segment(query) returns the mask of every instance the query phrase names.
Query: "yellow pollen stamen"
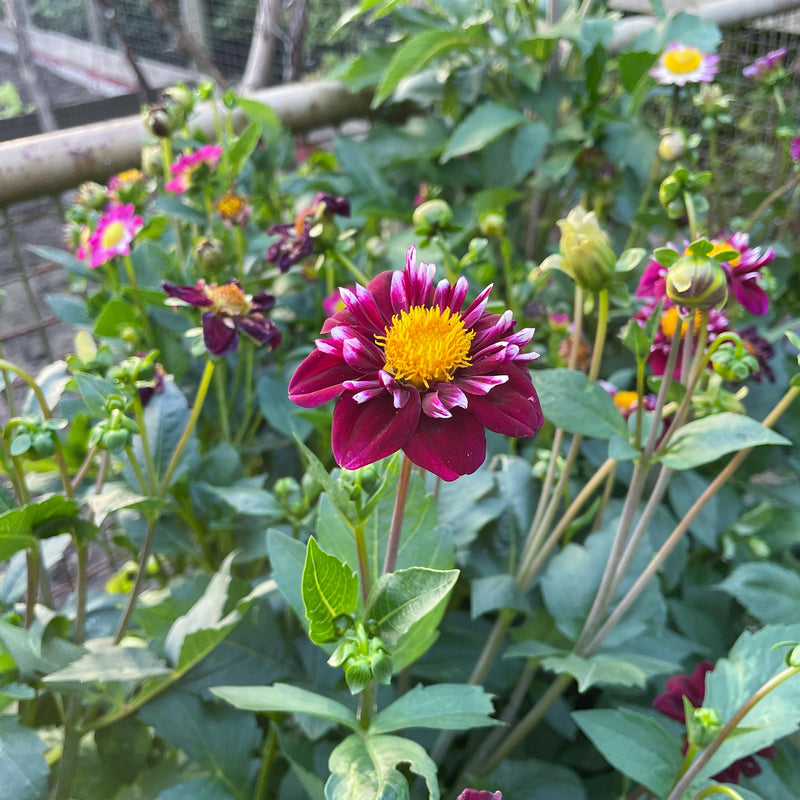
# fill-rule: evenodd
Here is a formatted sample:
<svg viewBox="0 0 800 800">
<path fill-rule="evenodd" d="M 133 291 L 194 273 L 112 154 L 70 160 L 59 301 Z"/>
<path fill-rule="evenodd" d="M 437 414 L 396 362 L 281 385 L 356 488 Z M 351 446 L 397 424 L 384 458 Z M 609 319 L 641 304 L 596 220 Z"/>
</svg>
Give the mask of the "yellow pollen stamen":
<svg viewBox="0 0 800 800">
<path fill-rule="evenodd" d="M 634 403 L 638 402 L 638 396 L 635 391 L 623 390 L 616 393 L 613 398 L 614 403 L 620 412 L 624 413 L 631 409 Z"/>
<path fill-rule="evenodd" d="M 228 192 L 217 200 L 216 208 L 221 217 L 225 219 L 232 219 L 243 213 L 245 206 L 245 201 L 239 196 L 232 192 Z"/>
<path fill-rule="evenodd" d="M 715 240 L 712 240 L 712 250 L 706 255 L 710 258 L 712 258 L 721 252 L 735 250 L 733 246 L 726 242 L 719 242 Z M 729 264 L 734 267 L 739 265 L 741 261 L 741 255 L 738 255 L 728 261 Z"/>
<path fill-rule="evenodd" d="M 661 319 L 660 326 L 663 333 L 670 338 L 674 336 L 678 321 L 678 312 L 676 307 L 671 307 L 664 312 Z M 699 332 L 700 326 L 700 315 L 699 311 L 694 311 L 694 330 L 695 336 Z M 688 321 L 681 321 L 681 337 L 684 336 L 688 328 Z"/>
<path fill-rule="evenodd" d="M 125 236 L 125 227 L 123 223 L 118 221 L 114 221 L 107 225 L 103 231 L 101 241 L 102 249 L 107 250 L 116 247 Z"/>
<path fill-rule="evenodd" d="M 686 47 L 667 52 L 664 56 L 664 64 L 670 72 L 682 74 L 693 72 L 699 68 L 703 59 L 702 55 L 698 49 L 693 47 Z"/>
<path fill-rule="evenodd" d="M 116 177 L 119 183 L 128 184 L 134 183 L 144 178 L 144 175 L 142 171 L 137 169 L 130 169 L 118 173 Z"/>
<path fill-rule="evenodd" d="M 470 365 L 469 349 L 476 332 L 465 329 L 461 316 L 447 309 L 441 310 L 437 307 L 415 306 L 394 316 L 384 335 L 376 336 L 376 342 L 384 348 L 386 359 L 386 370 L 398 380 L 411 383 L 420 389 L 429 387 L 432 383 L 452 381 L 456 370 Z"/>
<path fill-rule="evenodd" d="M 250 303 L 240 288 L 234 284 L 226 284 L 221 286 L 209 286 L 205 289 L 207 296 L 213 301 L 213 311 L 216 313 L 224 312 L 229 314 L 242 316 L 247 314 L 250 309 Z"/>
</svg>

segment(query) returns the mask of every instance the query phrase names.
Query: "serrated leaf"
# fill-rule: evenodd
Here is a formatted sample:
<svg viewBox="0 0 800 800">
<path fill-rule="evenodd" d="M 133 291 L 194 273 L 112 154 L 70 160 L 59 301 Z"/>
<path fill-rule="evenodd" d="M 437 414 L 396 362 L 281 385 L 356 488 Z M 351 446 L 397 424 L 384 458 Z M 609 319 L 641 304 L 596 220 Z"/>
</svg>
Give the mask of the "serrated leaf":
<svg viewBox="0 0 800 800">
<path fill-rule="evenodd" d="M 572 653 L 561 655 L 545 656 L 541 663 L 543 668 L 560 674 L 565 673 L 572 675 L 578 683 L 578 690 L 582 693 L 595 685 L 623 686 L 644 688 L 651 677 L 679 671 L 680 665 L 675 663 L 634 653 L 599 653 L 587 659 Z"/>
<path fill-rule="evenodd" d="M 367 616 L 375 620 L 375 626 L 381 638 L 388 644 L 393 644 L 419 620 L 434 608 L 451 591 L 459 575 L 459 570 L 435 570 L 426 568 L 413 567 L 381 576 L 372 587 L 367 603 Z"/>
<path fill-rule="evenodd" d="M 457 125 L 440 158 L 440 163 L 444 164 L 456 157 L 480 150 L 506 132 L 526 122 L 527 118 L 515 108 L 499 103 L 491 101 L 477 106 Z"/>
<path fill-rule="evenodd" d="M 787 445 L 792 442 L 753 419 L 739 414 L 724 412 L 689 422 L 678 430 L 673 437 L 666 451 L 660 458 L 664 465 L 675 470 L 690 469 L 714 461 L 724 455 L 747 448 L 764 445 Z"/>
<path fill-rule="evenodd" d="M 211 689 L 211 693 L 240 709 L 265 713 L 274 712 L 298 714 L 305 714 L 332 721 L 357 731 L 360 727 L 354 712 L 343 704 L 317 693 L 284 683 L 277 683 L 271 686 L 218 686 Z"/>
<path fill-rule="evenodd" d="M 436 778 L 436 766 L 421 746 L 413 741 L 394 736 L 383 735 L 364 737 L 352 735 L 336 746 L 329 759 L 329 767 L 332 773 L 325 787 L 326 800 L 408 800 L 409 790 L 407 779 L 395 768 L 400 764 L 407 764 L 412 772 L 424 778 L 427 786 L 429 800 L 439 800 L 439 791 Z"/>
<path fill-rule="evenodd" d="M 463 684 L 449 684 L 443 683 L 426 687 L 418 686 L 403 695 L 376 716 L 370 728 L 370 734 L 382 734 L 409 728 L 430 728 L 440 730 L 466 730 L 472 728 L 492 726 L 501 724 L 498 720 L 490 718 L 493 711 L 491 695 L 485 692 L 482 687 Z"/>
<path fill-rule="evenodd" d="M 608 762 L 621 772 L 651 790 L 657 796 L 665 798 L 680 773 L 682 759 L 679 742 L 656 720 L 641 713 L 626 709 L 613 710 L 597 709 L 573 712 L 572 717 Z"/>
<path fill-rule="evenodd" d="M 334 556 L 327 553 L 320 548 L 315 539 L 311 537 L 308 543 L 302 578 L 302 594 L 306 617 L 310 621 L 309 637 L 317 645 L 338 639 L 333 621 L 338 615 L 354 613 L 358 603 L 358 579 L 355 573 L 344 563 Z"/>
<path fill-rule="evenodd" d="M 94 514 L 94 521 L 95 525 L 101 525 L 110 514 L 123 509 L 133 509 L 142 512 L 146 517 L 155 513 L 163 507 L 165 500 L 154 497 L 146 497 L 132 492 L 127 488 L 106 484 L 106 491 L 100 494 L 91 496 L 88 500 L 88 504 Z"/>
</svg>

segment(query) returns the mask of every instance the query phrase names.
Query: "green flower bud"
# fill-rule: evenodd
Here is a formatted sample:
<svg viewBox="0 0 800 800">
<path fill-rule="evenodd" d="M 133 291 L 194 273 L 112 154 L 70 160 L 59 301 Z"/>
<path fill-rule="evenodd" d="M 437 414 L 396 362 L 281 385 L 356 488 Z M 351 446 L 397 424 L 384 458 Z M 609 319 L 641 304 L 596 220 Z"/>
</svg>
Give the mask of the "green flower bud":
<svg viewBox="0 0 800 800">
<path fill-rule="evenodd" d="M 371 681 L 373 676 L 370 667 L 363 658 L 354 659 L 349 661 L 345 668 L 345 678 L 351 694 L 356 694 L 362 691 Z"/>
<path fill-rule="evenodd" d="M 658 195 L 660 204 L 665 208 L 669 205 L 669 203 L 676 199 L 681 191 L 683 185 L 674 176 L 670 175 L 661 182 Z"/>
<path fill-rule="evenodd" d="M 706 747 L 715 737 L 721 727 L 721 719 L 719 714 L 714 708 L 703 708 L 701 707 L 693 710 L 693 722 L 694 734 L 692 744 L 702 747 Z"/>
<path fill-rule="evenodd" d="M 162 105 L 155 105 L 145 108 L 143 116 L 143 120 L 146 127 L 151 133 L 160 138 L 166 138 L 170 136 L 176 128 L 173 124 L 173 119 L 168 110 Z"/>
<path fill-rule="evenodd" d="M 595 292 L 609 287 L 615 275 L 616 257 L 610 245 L 609 238 L 600 226 L 594 212 L 587 212 L 580 205 L 569 212 L 566 218 L 558 221 L 558 225 L 561 231 L 560 256 L 559 261 L 546 260 L 542 267 L 552 266 L 563 270 L 583 289 Z"/>
<path fill-rule="evenodd" d="M 78 189 L 75 198 L 75 203 L 87 209 L 100 210 L 104 207 L 108 200 L 107 192 L 105 187 L 93 181 L 88 181 L 81 184 Z"/>
<path fill-rule="evenodd" d="M 124 451 L 130 439 L 130 431 L 124 428 L 107 430 L 102 434 L 101 443 L 104 448 L 113 454 L 118 454 Z"/>
<path fill-rule="evenodd" d="M 480 222 L 480 228 L 482 235 L 490 237 L 500 237 L 504 235 L 505 231 L 505 216 L 500 213 L 492 212 L 481 215 Z"/>
<path fill-rule="evenodd" d="M 676 305 L 692 309 L 700 309 L 721 308 L 727 300 L 728 293 L 726 275 L 719 262 L 712 258 L 694 253 L 689 253 L 680 257 L 669 269 L 666 276 L 666 294 Z"/>
<path fill-rule="evenodd" d="M 372 236 L 365 242 L 365 248 L 370 257 L 376 259 L 380 259 L 386 256 L 388 249 L 387 245 L 384 239 L 379 236 Z"/>
<path fill-rule="evenodd" d="M 687 147 L 687 139 L 683 130 L 679 129 L 665 129 L 661 131 L 661 138 L 658 147 L 658 155 L 663 161 L 674 162 L 683 157 Z"/>
<path fill-rule="evenodd" d="M 163 150 L 161 146 L 157 144 L 150 144 L 144 146 L 141 151 L 141 164 L 143 172 L 151 176 L 159 176 L 163 175 Z"/>
<path fill-rule="evenodd" d="M 33 436 L 32 443 L 32 447 L 36 454 L 41 457 L 47 457 L 51 455 L 55 452 L 55 445 L 52 434 L 47 431 L 40 431 Z"/>
<path fill-rule="evenodd" d="M 744 381 L 752 374 L 759 370 L 759 364 L 757 359 L 743 347 L 725 345 L 716 350 L 711 357 L 712 365 L 715 372 L 726 380 L 738 382 Z"/>
<path fill-rule="evenodd" d="M 164 105 L 174 104 L 178 106 L 186 116 L 193 110 L 195 100 L 193 92 L 183 84 L 178 84 L 167 88 L 163 91 L 161 99 Z"/>
<path fill-rule="evenodd" d="M 226 253 L 223 245 L 217 238 L 204 236 L 197 240 L 193 249 L 193 255 L 200 266 L 205 270 L 214 271 L 222 267 L 226 262 Z"/>
<path fill-rule="evenodd" d="M 415 208 L 412 217 L 412 222 L 415 228 L 415 234 L 422 236 L 428 236 L 438 231 L 447 230 L 452 221 L 453 213 L 451 208 L 447 202 L 441 199 L 433 199 L 424 202 Z"/>
<path fill-rule="evenodd" d="M 333 624 L 335 635 L 339 638 L 343 637 L 347 631 L 351 628 L 354 622 L 353 614 L 338 614 L 333 620 Z"/>
<path fill-rule="evenodd" d="M 387 685 L 391 683 L 393 668 L 391 657 L 382 649 L 372 656 L 371 664 L 371 668 L 373 676 L 378 683 Z"/>
</svg>

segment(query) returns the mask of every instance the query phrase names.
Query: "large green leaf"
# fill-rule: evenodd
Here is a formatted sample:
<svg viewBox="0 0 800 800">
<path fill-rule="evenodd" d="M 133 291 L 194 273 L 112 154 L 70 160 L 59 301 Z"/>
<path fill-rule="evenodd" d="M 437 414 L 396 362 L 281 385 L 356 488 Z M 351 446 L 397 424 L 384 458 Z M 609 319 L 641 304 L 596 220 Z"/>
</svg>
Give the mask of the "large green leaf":
<svg viewBox="0 0 800 800">
<path fill-rule="evenodd" d="M 360 730 L 359 724 L 354 712 L 343 704 L 317 693 L 283 683 L 277 683 L 271 686 L 218 686 L 211 689 L 213 694 L 239 709 L 265 713 L 272 712 L 305 714 L 332 721 L 355 730 Z"/>
<path fill-rule="evenodd" d="M 490 716 L 493 712 L 491 697 L 482 687 L 463 684 L 449 684 L 443 683 L 426 687 L 418 686 L 404 694 L 376 716 L 370 728 L 370 734 L 382 734 L 409 728 L 424 728 L 461 730 L 502 724 Z"/>
<path fill-rule="evenodd" d="M 210 777 L 199 778 L 172 786 L 159 794 L 156 800 L 237 800 L 237 796 L 231 793 L 230 789 L 222 779 Z"/>
<path fill-rule="evenodd" d="M 417 72 L 426 64 L 441 53 L 454 48 L 464 47 L 466 43 L 462 32 L 450 30 L 427 30 L 411 38 L 396 50 L 375 93 L 372 103 L 373 108 L 381 104 L 394 90 L 403 79 Z"/>
<path fill-rule="evenodd" d="M 485 788 L 491 791 L 502 790 L 504 797 L 528 800 L 587 800 L 587 795 L 581 780 L 572 770 L 564 766 L 533 759 L 507 759 L 479 784 L 480 788 Z"/>
<path fill-rule="evenodd" d="M 306 554 L 306 546 L 301 542 L 276 529 L 270 528 L 267 535 L 267 546 L 274 579 L 280 592 L 293 609 L 303 624 L 307 625 L 302 593 L 302 577 Z"/>
<path fill-rule="evenodd" d="M 16 720 L 10 717 L 0 718 L 0 796 L 5 800 L 41 800 L 46 790 L 49 767 L 44 757 L 46 745 L 32 729 L 18 725 Z"/>
<path fill-rule="evenodd" d="M 757 619 L 764 623 L 789 624 L 800 619 L 800 576 L 795 572 L 777 564 L 766 562 L 758 562 L 738 566 L 731 575 L 719 584 L 719 588 L 728 593 L 741 604 Z"/>
<path fill-rule="evenodd" d="M 319 644 L 334 641 L 338 638 L 333 620 L 340 615 L 354 613 L 358 603 L 358 579 L 355 573 L 344 563 L 334 556 L 327 553 L 320 548 L 315 539 L 311 537 L 308 543 L 302 577 L 302 594 L 306 617 L 309 621 L 309 636 L 314 643 Z"/>
<path fill-rule="evenodd" d="M 288 381 L 271 373 L 265 373 L 259 378 L 256 386 L 259 408 L 272 429 L 283 435 L 289 435 L 294 436 L 301 440 L 305 439 L 313 429 L 313 425 L 298 414 L 302 411 L 288 399 Z"/>
<path fill-rule="evenodd" d="M 609 394 L 598 383 L 590 382 L 584 373 L 563 369 L 534 370 L 532 377 L 546 418 L 554 425 L 570 433 L 593 437 L 599 439 L 610 439 L 615 436 L 629 437 L 627 426 Z"/>
<path fill-rule="evenodd" d="M 112 646 L 108 640 L 102 648 L 86 654 L 63 669 L 54 672 L 43 678 L 46 683 L 55 685 L 74 683 L 100 683 L 134 681 L 138 682 L 150 677 L 166 674 L 170 669 L 149 649 L 141 647 Z"/>
<path fill-rule="evenodd" d="M 0 561 L 8 559 L 17 551 L 38 545 L 38 538 L 54 536 L 64 532 L 72 520 L 77 516 L 78 506 L 75 501 L 56 495 L 41 501 L 18 508 L 12 508 L 0 514 Z"/>
<path fill-rule="evenodd" d="M 417 622 L 438 605 L 441 600 L 448 595 L 455 584 L 459 574 L 459 570 L 436 570 L 416 567 L 412 567 L 381 576 L 372 587 L 367 603 L 367 616 L 375 620 L 375 626 L 381 638 L 389 644 L 393 644 Z"/>
<path fill-rule="evenodd" d="M 757 421 L 743 415 L 728 412 L 724 412 L 689 422 L 676 432 L 661 459 L 664 465 L 675 470 L 690 469 L 714 461 L 724 455 L 747 448 L 763 445 L 789 445 L 790 441 Z"/>
<path fill-rule="evenodd" d="M 457 125 L 440 159 L 443 164 L 456 157 L 480 150 L 508 131 L 526 122 L 527 118 L 515 108 L 491 100 L 476 107 Z"/>
<path fill-rule="evenodd" d="M 426 779 L 428 800 L 438 800 L 439 796 L 435 764 L 420 745 L 413 741 L 394 736 L 381 735 L 364 737 L 352 735 L 339 744 L 330 755 L 329 766 L 332 773 L 325 787 L 326 800 L 408 800 L 409 790 L 407 779 L 395 768 L 401 764 L 407 764 L 410 771 Z"/>
<path fill-rule="evenodd" d="M 474 579 L 471 584 L 471 617 L 477 617 L 488 612 L 504 608 L 514 609 L 525 612 L 530 612 L 530 603 L 519 585 L 510 574 L 500 574 Z"/>
<path fill-rule="evenodd" d="M 638 712 L 626 709 L 595 709 L 575 712 L 571 716 L 608 762 L 619 771 L 648 788 L 657 796 L 666 797 L 679 774 L 682 760 L 679 742 L 657 720 Z"/>
<path fill-rule="evenodd" d="M 727 658 L 718 661 L 713 671 L 706 676 L 706 691 L 703 705 L 717 709 L 724 724 L 755 691 L 784 668 L 785 648 L 771 649 L 775 644 L 786 641 L 800 642 L 800 623 L 788 625 L 769 625 L 754 633 L 746 632 L 741 635 L 732 648 Z M 715 774 L 734 761 L 758 751 L 785 736 L 795 733 L 800 727 L 800 679 L 796 675 L 769 692 L 742 720 L 740 727 L 752 729 L 726 740 L 698 775 L 701 779 Z"/>
</svg>

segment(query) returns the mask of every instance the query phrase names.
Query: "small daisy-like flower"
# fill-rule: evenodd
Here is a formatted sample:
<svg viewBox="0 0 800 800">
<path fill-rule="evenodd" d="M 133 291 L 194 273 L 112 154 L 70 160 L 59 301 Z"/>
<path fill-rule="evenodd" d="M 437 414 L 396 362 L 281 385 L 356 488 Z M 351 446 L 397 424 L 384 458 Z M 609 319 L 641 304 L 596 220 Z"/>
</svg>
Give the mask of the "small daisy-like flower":
<svg viewBox="0 0 800 800">
<path fill-rule="evenodd" d="M 666 691 L 654 699 L 653 705 L 658 711 L 679 722 L 686 723 L 686 716 L 683 700 L 685 696 L 694 709 L 701 708 L 705 697 L 705 676 L 714 669 L 714 664 L 704 659 L 697 666 L 692 674 L 678 674 L 668 679 L 665 684 Z M 712 778 L 718 782 L 738 784 L 742 773 L 749 778 L 760 774 L 761 768 L 753 756 L 748 756 L 734 762 Z M 772 745 L 757 751 L 756 755 L 771 759 L 777 757 L 777 748 Z M 688 741 L 684 746 L 684 754 L 688 748 Z"/>
<path fill-rule="evenodd" d="M 229 190 L 215 201 L 214 206 L 219 216 L 228 226 L 235 225 L 239 227 L 244 227 L 249 220 L 252 214 L 252 207 L 247 202 L 247 198 L 238 194 L 233 190 Z"/>
<path fill-rule="evenodd" d="M 716 238 L 711 240 L 713 248 L 708 255 L 712 257 L 716 254 L 728 250 L 736 250 L 740 254 L 728 262 L 720 262 L 726 275 L 729 297 L 733 296 L 743 308 L 755 315 L 767 314 L 770 299 L 760 284 L 760 270 L 776 258 L 773 248 L 750 247 L 748 233 L 735 232 L 726 238 Z M 654 259 L 646 266 L 636 290 L 636 297 L 651 297 L 658 299 L 666 296 L 666 275 L 669 269 Z"/>
<path fill-rule="evenodd" d="M 758 334 L 755 326 L 747 326 L 737 331 L 747 352 L 757 360 L 759 369 L 751 374 L 748 379 L 759 383 L 766 378 L 770 383 L 775 383 L 775 374 L 770 364 L 775 352 L 774 348 L 768 340 Z"/>
<path fill-rule="evenodd" d="M 648 73 L 663 85 L 670 85 L 683 86 L 689 83 L 708 83 L 712 81 L 718 70 L 719 55 L 705 54 L 695 47 L 677 42 L 672 42 L 662 53 L 656 66 Z"/>
<path fill-rule="evenodd" d="M 214 145 L 204 145 L 194 152 L 183 155 L 169 168 L 175 177 L 165 185 L 166 191 L 180 193 L 187 191 L 193 184 L 193 180 L 196 172 L 204 167 L 209 171 L 215 170 L 224 148 Z"/>
<path fill-rule="evenodd" d="M 544 421 L 528 366 L 539 354 L 522 352 L 532 339 L 533 329 L 515 330 L 511 311 L 498 315 L 485 310 L 492 287 L 488 287 L 463 309 L 469 284 L 462 276 L 452 286 L 446 279 L 434 285 L 435 264 L 417 263 L 414 247 L 408 250 L 405 270 L 380 272 L 365 288 L 356 284 L 355 291 L 339 290 L 346 307 L 325 322 L 321 331 L 331 337 L 316 340 L 316 349 L 300 364 L 289 385 L 289 399 L 304 407 L 315 407 L 337 398 L 333 415 L 332 450 L 339 465 L 349 469 L 359 468 L 402 450 L 412 462 L 449 481 L 478 470 L 486 456 L 485 428 L 513 437 L 531 437 Z"/>
<path fill-rule="evenodd" d="M 79 258 L 89 258 L 91 267 L 95 268 L 107 262 L 117 255 L 125 256 L 130 254 L 130 248 L 132 241 L 144 224 L 143 218 L 135 214 L 135 208 L 133 204 L 117 204 L 109 207 L 99 219 L 96 227 L 86 240 L 86 247 L 80 246 L 76 253 Z"/>
<path fill-rule="evenodd" d="M 275 305 L 274 296 L 264 293 L 253 296 L 245 294 L 240 283 L 234 280 L 220 286 L 200 280 L 195 286 L 180 286 L 162 281 L 162 289 L 171 297 L 197 308 L 205 309 L 201 319 L 206 349 L 215 356 L 222 356 L 237 350 L 240 330 L 262 345 L 268 345 L 271 351 L 280 343 L 281 335 L 274 323 L 263 315 Z"/>
<path fill-rule="evenodd" d="M 800 163 L 800 134 L 790 140 L 790 155 L 795 161 Z"/>
<path fill-rule="evenodd" d="M 743 69 L 743 76 L 761 83 L 766 82 L 782 70 L 782 60 L 786 56 L 787 52 L 786 48 L 781 48 L 770 52 L 758 59 L 752 64 Z"/>
<path fill-rule="evenodd" d="M 285 272 L 292 266 L 302 261 L 314 253 L 316 249 L 315 242 L 324 236 L 326 225 L 333 225 L 333 215 L 350 216 L 350 203 L 345 197 L 337 197 L 324 193 L 319 193 L 311 205 L 300 212 L 293 223 L 271 225 L 267 234 L 278 234 L 279 239 L 268 247 L 266 254 L 266 260 L 274 264 L 281 272 Z M 338 229 L 332 233 L 338 236 Z"/>
<path fill-rule="evenodd" d="M 119 173 L 111 178 L 108 183 L 108 192 L 110 197 L 114 200 L 121 203 L 129 203 L 139 204 L 143 201 L 146 194 L 145 185 L 145 175 L 140 169 L 130 169 Z"/>
</svg>

